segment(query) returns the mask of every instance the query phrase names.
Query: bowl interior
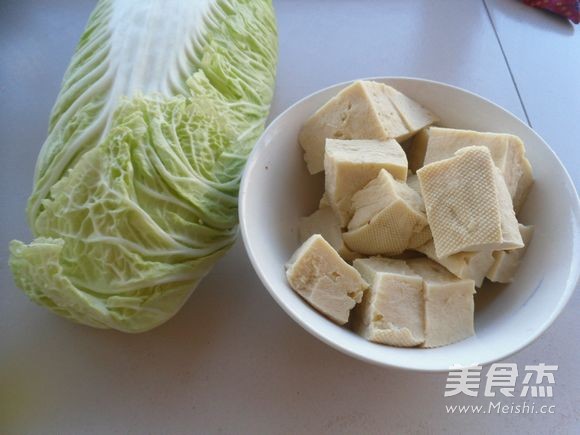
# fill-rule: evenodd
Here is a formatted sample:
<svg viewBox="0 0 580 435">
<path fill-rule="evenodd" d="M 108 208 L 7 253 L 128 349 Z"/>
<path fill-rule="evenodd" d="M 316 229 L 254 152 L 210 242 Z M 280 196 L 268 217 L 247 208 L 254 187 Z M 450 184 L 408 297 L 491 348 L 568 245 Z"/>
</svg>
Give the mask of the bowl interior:
<svg viewBox="0 0 580 435">
<path fill-rule="evenodd" d="M 256 146 L 246 168 L 240 194 L 240 215 L 244 240 L 250 258 L 263 283 L 284 310 L 311 333 L 338 349 L 359 358 L 387 366 L 426 371 L 447 371 L 451 364 L 485 364 L 505 357 L 529 344 L 550 325 L 568 300 L 578 281 L 579 212 L 578 198 L 571 180 L 553 152 L 537 134 L 513 115 L 496 105 L 476 95 L 454 87 L 426 80 L 403 78 L 380 78 L 375 80 L 390 84 L 436 113 L 444 126 L 483 131 L 512 133 L 522 137 L 534 172 L 535 184 L 519 217 L 521 222 L 535 225 L 535 234 L 513 283 L 506 285 L 485 283 L 476 296 L 475 336 L 461 342 L 435 349 L 404 349 L 374 344 L 331 322 L 308 305 L 287 284 L 284 265 L 299 245 L 297 226 L 300 218 L 315 211 L 323 191 L 323 174 L 312 176 L 307 171 L 297 137 L 300 127 L 309 116 L 348 83 L 336 85 L 318 92 L 296 103 L 272 122 Z"/>
</svg>

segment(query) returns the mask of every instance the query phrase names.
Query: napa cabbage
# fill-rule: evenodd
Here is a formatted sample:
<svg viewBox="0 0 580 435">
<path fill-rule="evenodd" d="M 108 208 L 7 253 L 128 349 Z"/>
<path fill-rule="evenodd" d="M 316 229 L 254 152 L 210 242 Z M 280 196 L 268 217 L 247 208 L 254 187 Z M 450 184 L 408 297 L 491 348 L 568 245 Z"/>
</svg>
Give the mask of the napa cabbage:
<svg viewBox="0 0 580 435">
<path fill-rule="evenodd" d="M 147 331 L 171 318 L 182 306 L 198 283 L 234 242 L 237 231 L 237 197 L 241 172 L 250 151 L 264 127 L 273 93 L 277 55 L 277 32 L 270 0 L 100 0 L 91 15 L 65 76 L 50 118 L 48 136 L 38 156 L 32 193 L 28 201 L 27 216 L 34 238 L 31 243 L 11 241 L 10 265 L 16 284 L 37 303 L 68 319 L 98 328 L 111 328 L 127 332 Z"/>
</svg>

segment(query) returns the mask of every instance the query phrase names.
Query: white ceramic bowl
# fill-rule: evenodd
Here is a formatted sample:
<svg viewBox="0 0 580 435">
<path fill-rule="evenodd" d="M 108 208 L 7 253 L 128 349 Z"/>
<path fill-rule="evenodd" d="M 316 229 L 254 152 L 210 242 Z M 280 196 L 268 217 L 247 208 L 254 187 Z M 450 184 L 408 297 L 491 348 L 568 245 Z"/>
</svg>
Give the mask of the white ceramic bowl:
<svg viewBox="0 0 580 435">
<path fill-rule="evenodd" d="M 335 85 L 303 98 L 280 115 L 271 123 L 258 142 L 247 164 L 240 191 L 240 216 L 243 239 L 251 261 L 262 282 L 277 302 L 293 319 L 318 338 L 346 354 L 380 365 L 420 371 L 447 371 L 452 364 L 485 364 L 504 358 L 528 345 L 550 326 L 568 301 L 577 284 L 579 273 L 580 213 L 577 193 L 566 171 L 552 150 L 534 131 L 512 114 L 482 97 L 455 87 L 431 81 L 411 78 L 372 78 L 391 85 L 435 112 L 442 119 L 442 125 L 450 127 L 517 134 L 524 141 L 536 181 L 521 214 L 521 222 L 535 225 L 535 234 L 513 283 L 506 285 L 485 284 L 476 296 L 475 336 L 451 345 L 434 349 L 398 348 L 371 343 L 343 327 L 337 326 L 313 309 L 290 288 L 286 280 L 284 265 L 299 245 L 297 230 L 299 218 L 312 213 L 316 209 L 323 190 L 323 175 L 310 176 L 307 171 L 297 136 L 303 122 L 322 105 L 350 82 Z"/>
</svg>

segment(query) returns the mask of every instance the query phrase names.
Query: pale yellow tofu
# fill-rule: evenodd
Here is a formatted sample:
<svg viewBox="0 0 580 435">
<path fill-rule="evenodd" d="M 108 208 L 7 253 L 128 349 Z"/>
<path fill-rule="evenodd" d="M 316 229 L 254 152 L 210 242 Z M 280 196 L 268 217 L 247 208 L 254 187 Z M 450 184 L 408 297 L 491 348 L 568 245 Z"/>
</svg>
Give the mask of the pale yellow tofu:
<svg viewBox="0 0 580 435">
<path fill-rule="evenodd" d="M 389 113 L 390 106 L 386 104 L 384 111 L 380 105 L 384 100 L 385 95 L 394 106 L 407 131 L 406 135 L 395 137 L 398 141 L 403 141 L 409 138 L 420 130 L 438 121 L 438 117 L 433 113 L 418 103 L 392 87 L 381 83 L 371 81 L 367 81 L 366 84 L 370 93 L 375 101 L 379 102 L 375 108 L 378 108 L 377 113 L 381 118 L 383 124 L 391 122 L 391 117 L 387 116 Z"/>
<path fill-rule="evenodd" d="M 436 254 L 433 239 L 424 244 L 414 249 L 424 254 L 429 258 L 443 266 L 457 277 L 465 279 L 470 279 L 474 281 L 476 287 L 481 287 L 485 277 L 494 262 L 494 258 L 493 251 L 487 250 L 476 252 L 462 252 L 445 257 L 438 257 Z"/>
<path fill-rule="evenodd" d="M 340 223 L 338 218 L 332 209 L 328 206 L 323 205 L 319 209 L 309 216 L 301 218 L 299 226 L 299 233 L 301 244 L 315 234 L 320 234 L 338 253 L 345 261 L 350 262 L 356 258 L 360 257 L 360 255 L 351 251 L 346 245 L 342 237 L 342 233 Z"/>
<path fill-rule="evenodd" d="M 342 325 L 348 322 L 351 309 L 362 300 L 363 293 L 368 286 L 356 269 L 345 262 L 331 245 L 320 235 L 316 234 L 311 236 L 294 254 L 287 264 L 286 276 L 291 287 L 310 304 L 319 311 L 338 324 Z"/>
<path fill-rule="evenodd" d="M 518 182 L 515 194 L 513 197 L 513 203 L 515 212 L 518 213 L 520 212 L 525 202 L 529 192 L 534 182 L 533 176 L 532 167 L 529 161 L 526 159 L 522 162 L 521 171 L 521 175 Z"/>
<path fill-rule="evenodd" d="M 343 234 L 343 238 L 347 246 L 353 251 L 368 255 L 395 255 L 400 254 L 407 249 L 413 248 L 424 243 L 431 237 L 429 233 L 425 234 L 427 219 L 422 199 L 420 195 L 404 183 L 396 180 L 387 170 L 381 170 L 377 178 L 373 180 L 363 189 L 356 193 L 352 198 L 354 214 L 348 226 L 349 231 Z"/>
<path fill-rule="evenodd" d="M 393 138 L 399 140 L 404 140 L 414 134 L 418 130 L 434 122 L 436 118 L 431 112 L 387 85 L 368 81 L 357 81 L 345 88 L 323 106 L 310 118 L 306 121 L 299 134 L 299 142 L 305 152 L 304 158 L 311 174 L 317 173 L 324 170 L 324 151 L 326 138 L 341 139 L 374 139 L 383 141 Z"/>
<path fill-rule="evenodd" d="M 520 138 L 512 134 L 487 133 L 465 130 L 435 127 L 431 127 L 425 130 L 427 138 L 424 146 L 424 165 L 452 157 L 460 149 L 471 146 L 486 146 L 490 151 L 492 159 L 504 178 L 516 212 L 520 209 L 533 182 L 533 178 L 531 166 L 525 155 L 525 147 Z M 423 137 L 418 142 L 425 141 Z M 421 149 L 420 143 L 417 152 Z M 415 170 L 410 163 L 410 168 Z"/>
<path fill-rule="evenodd" d="M 427 348 L 443 346 L 462 340 L 474 335 L 474 300 L 475 288 L 473 280 L 459 279 L 440 265 L 426 258 L 407 260 L 407 263 L 411 269 L 423 278 L 424 310 L 424 317 L 425 327 L 424 331 L 425 341 L 422 346 Z"/>
<path fill-rule="evenodd" d="M 413 248 L 422 245 L 433 238 L 429 227 L 427 224 L 421 232 L 414 236 L 410 244 Z M 422 195 L 418 178 L 416 174 L 409 174 L 406 182 L 408 186 L 420 195 L 422 202 Z M 422 209 L 424 212 L 424 203 Z"/>
<path fill-rule="evenodd" d="M 362 303 L 354 309 L 352 318 L 354 330 L 366 339 L 374 342 L 396 346 L 407 347 L 416 346 L 424 342 L 424 321 L 423 282 L 422 278 L 411 270 L 403 260 L 394 260 L 377 257 L 355 260 L 353 265 L 359 271 L 370 287 L 364 294 Z"/>
<path fill-rule="evenodd" d="M 417 172 L 425 205 L 427 216 L 435 247 L 437 257 L 446 257 L 460 252 L 471 251 L 514 249 L 521 248 L 523 244 L 508 190 L 504 181 L 494 164 L 488 148 L 475 146 L 461 149 L 453 157 L 426 165 Z"/>
<path fill-rule="evenodd" d="M 327 139 L 324 163 L 325 171 L 325 192 L 329 203 L 339 218 L 342 228 L 347 225 L 352 215 L 351 208 L 351 201 L 352 195 L 362 188 L 370 181 L 376 177 L 382 169 L 386 169 L 396 178 L 405 180 L 407 175 L 407 160 L 404 152 L 398 143 L 394 140 L 381 141 L 371 140 L 339 140 Z"/>
<path fill-rule="evenodd" d="M 412 250 L 424 244 L 433 239 L 430 228 L 427 224 L 422 230 L 414 234 L 410 240 L 408 249 Z"/>
<path fill-rule="evenodd" d="M 523 248 L 509 251 L 497 251 L 493 253 L 494 262 L 487 274 L 487 277 L 490 281 L 504 283 L 508 283 L 512 281 L 514 276 L 517 271 L 518 267 L 532 237 L 534 228 L 533 226 L 527 226 L 520 224 L 519 229 L 525 246 Z"/>
<path fill-rule="evenodd" d="M 376 176 L 361 189 L 352 196 L 352 208 L 354 212 L 353 216 L 348 225 L 349 230 L 358 228 L 366 224 L 378 213 L 393 202 L 399 200 L 406 202 L 411 210 L 425 216 L 425 208 L 420 194 L 415 191 L 405 183 L 396 179 L 391 173 L 384 169 L 381 169 Z"/>
</svg>

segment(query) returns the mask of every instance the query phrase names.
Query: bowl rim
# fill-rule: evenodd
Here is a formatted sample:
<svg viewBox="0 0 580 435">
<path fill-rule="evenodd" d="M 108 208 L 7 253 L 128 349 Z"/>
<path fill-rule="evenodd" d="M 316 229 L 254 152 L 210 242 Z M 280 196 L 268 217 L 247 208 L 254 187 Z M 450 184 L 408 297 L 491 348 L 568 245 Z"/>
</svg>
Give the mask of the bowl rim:
<svg viewBox="0 0 580 435">
<path fill-rule="evenodd" d="M 565 177 L 565 183 L 569 185 L 577 200 L 571 207 L 572 214 L 576 217 L 575 222 L 580 221 L 580 203 L 577 190 L 568 172 L 556 153 L 540 135 L 528 124 L 506 109 L 490 100 L 476 93 L 454 85 L 438 81 L 416 77 L 402 76 L 375 76 L 344 81 L 330 85 L 306 95 L 290 105 L 273 119 L 266 127 L 258 139 L 247 160 L 241 179 L 239 195 L 239 220 L 244 247 L 255 271 L 263 285 L 280 307 L 298 324 L 316 338 L 335 349 L 356 359 L 370 363 L 376 366 L 427 373 L 437 373 L 448 372 L 450 368 L 432 368 L 416 367 L 372 358 L 354 351 L 347 346 L 329 339 L 312 326 L 305 322 L 279 297 L 278 293 L 269 282 L 261 267 L 255 251 L 248 236 L 248 229 L 245 217 L 248 216 L 246 202 L 250 173 L 255 166 L 258 154 L 267 146 L 266 139 L 270 130 L 276 126 L 289 112 L 306 101 L 320 94 L 333 90 L 337 91 L 356 81 L 394 81 L 399 80 L 411 82 L 419 82 L 452 89 L 482 100 L 498 109 L 521 124 L 540 140 L 555 159 Z M 482 366 L 504 359 L 513 355 L 528 347 L 550 328 L 568 303 L 578 284 L 580 277 L 580 264 L 572 262 L 572 266 L 569 270 L 565 288 L 557 305 L 548 318 L 535 333 L 510 350 L 478 363 Z M 576 232 L 573 239 L 577 240 L 578 235 Z"/>
</svg>

